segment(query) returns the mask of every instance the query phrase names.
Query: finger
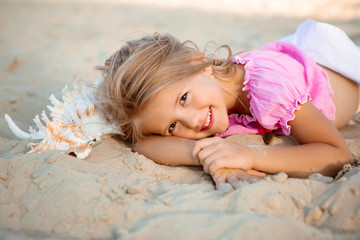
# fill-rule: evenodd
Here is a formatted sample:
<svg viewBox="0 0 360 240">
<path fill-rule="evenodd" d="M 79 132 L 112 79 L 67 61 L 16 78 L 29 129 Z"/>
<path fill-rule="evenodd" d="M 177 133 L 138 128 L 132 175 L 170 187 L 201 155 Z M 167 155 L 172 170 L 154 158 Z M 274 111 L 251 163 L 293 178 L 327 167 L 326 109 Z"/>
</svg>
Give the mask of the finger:
<svg viewBox="0 0 360 240">
<path fill-rule="evenodd" d="M 198 158 L 201 164 L 204 165 L 205 163 L 206 160 L 208 165 L 209 163 L 210 165 L 210 159 L 212 159 L 213 160 L 217 158 L 214 156 L 218 155 L 218 152 L 214 144 L 215 143 L 211 144 L 199 151 L 198 156 Z"/>
<path fill-rule="evenodd" d="M 238 184 L 239 180 L 234 176 L 232 174 L 230 177 L 229 175 L 226 179 L 227 182 L 232 185 L 232 186 L 234 190 L 238 188 Z"/>
<path fill-rule="evenodd" d="M 236 160 L 232 159 L 228 159 L 225 157 L 224 156 L 222 152 L 218 151 L 214 151 L 213 153 L 206 157 L 206 158 L 203 163 L 203 168 L 205 172 L 209 174 L 213 174 L 217 172 L 219 169 L 224 168 L 228 168 L 233 165 L 232 163 Z"/>
<path fill-rule="evenodd" d="M 217 167 L 216 168 L 216 164 L 214 167 L 212 167 L 213 170 L 211 171 L 210 169 L 214 162 L 218 160 L 219 159 L 215 156 L 217 155 L 209 155 L 208 157 L 204 159 L 203 164 L 203 169 L 205 173 L 213 175 L 221 168 Z"/>
<path fill-rule="evenodd" d="M 262 172 L 252 169 L 250 170 L 248 170 L 244 173 L 251 175 L 251 176 L 255 176 L 261 178 L 262 178 L 266 177 L 266 173 Z"/>
<path fill-rule="evenodd" d="M 225 160 L 221 155 L 216 155 L 214 154 L 213 158 L 209 158 L 209 162 L 207 158 L 205 162 L 204 163 L 204 169 L 206 166 L 206 170 L 211 174 L 212 174 L 218 171 L 219 169 L 224 168 L 229 168 L 229 166 L 234 166 L 236 165 L 236 160 L 234 159 L 229 159 Z M 239 168 L 237 169 L 241 170 L 243 169 Z M 233 167 L 235 168 L 237 167 Z"/>
<path fill-rule="evenodd" d="M 238 173 L 237 174 L 237 178 L 241 181 L 245 181 L 251 183 L 253 183 L 263 178 L 257 176 L 253 176 L 245 173 L 240 172 Z"/>
<path fill-rule="evenodd" d="M 217 191 L 218 190 L 220 189 L 220 186 L 221 184 L 226 182 L 226 179 L 223 177 L 216 176 L 214 177 L 213 177 L 216 187 Z"/>
<path fill-rule="evenodd" d="M 199 140 L 196 141 L 193 150 L 192 154 L 195 159 L 198 159 L 198 153 L 203 149 L 212 144 L 221 140 L 223 139 L 216 137 L 209 137 L 211 138 L 206 138 Z"/>
</svg>

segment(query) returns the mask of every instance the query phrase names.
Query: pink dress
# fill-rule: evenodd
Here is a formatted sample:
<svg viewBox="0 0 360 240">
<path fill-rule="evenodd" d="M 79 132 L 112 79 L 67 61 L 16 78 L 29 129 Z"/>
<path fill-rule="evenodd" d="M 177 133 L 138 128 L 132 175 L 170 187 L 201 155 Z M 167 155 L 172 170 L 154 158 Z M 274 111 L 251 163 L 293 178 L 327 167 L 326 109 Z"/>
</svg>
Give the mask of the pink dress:
<svg viewBox="0 0 360 240">
<path fill-rule="evenodd" d="M 290 127 L 287 123 L 295 118 L 294 112 L 300 108 L 299 104 L 303 104 L 309 101 L 323 113 L 328 119 L 333 120 L 335 111 L 335 107 L 332 98 L 333 93 L 326 73 L 318 66 L 314 60 L 306 55 L 297 47 L 289 43 L 281 42 L 276 42 L 259 48 L 270 51 L 257 51 L 234 57 L 233 62 L 237 64 L 244 64 L 245 72 L 245 78 L 243 90 L 248 92 L 248 97 L 250 100 L 250 111 L 253 116 L 234 114 L 229 115 L 229 125 L 227 130 L 215 136 L 226 137 L 235 134 L 253 134 L 257 133 L 262 134 L 266 132 L 275 130 L 276 135 L 290 135 Z"/>
</svg>

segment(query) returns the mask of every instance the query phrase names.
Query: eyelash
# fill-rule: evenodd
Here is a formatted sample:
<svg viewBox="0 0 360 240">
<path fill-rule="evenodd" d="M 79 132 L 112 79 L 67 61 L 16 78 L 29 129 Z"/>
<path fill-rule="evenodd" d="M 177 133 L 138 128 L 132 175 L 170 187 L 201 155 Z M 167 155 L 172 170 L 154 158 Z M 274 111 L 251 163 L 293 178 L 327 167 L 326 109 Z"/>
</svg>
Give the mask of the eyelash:
<svg viewBox="0 0 360 240">
<path fill-rule="evenodd" d="M 182 95 L 179 101 L 180 105 L 182 105 L 182 106 L 186 103 L 187 95 L 189 93 L 184 93 L 186 94 Z M 176 124 L 176 122 L 173 122 L 169 127 L 168 131 L 170 132 L 168 133 L 172 133 L 174 131 Z"/>
<path fill-rule="evenodd" d="M 186 101 L 187 97 L 187 94 L 189 93 L 185 93 L 184 96 L 183 94 L 179 101 L 181 105 L 184 105 Z M 181 102 L 184 101 L 183 103 Z"/>
<path fill-rule="evenodd" d="M 176 122 L 175 122 L 171 123 L 171 125 L 169 127 L 169 131 L 168 129 L 169 133 L 172 133 L 174 131 L 176 124 Z"/>
</svg>

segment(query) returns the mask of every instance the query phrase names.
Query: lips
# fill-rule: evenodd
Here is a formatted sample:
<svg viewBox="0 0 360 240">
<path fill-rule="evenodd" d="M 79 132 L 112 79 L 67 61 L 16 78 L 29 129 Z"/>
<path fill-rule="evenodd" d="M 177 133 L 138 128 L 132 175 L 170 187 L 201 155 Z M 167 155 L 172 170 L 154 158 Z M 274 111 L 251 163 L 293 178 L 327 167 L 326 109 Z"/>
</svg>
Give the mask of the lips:
<svg viewBox="0 0 360 240">
<path fill-rule="evenodd" d="M 203 131 L 207 130 L 211 128 L 214 122 L 214 118 L 213 113 L 211 107 L 209 107 L 208 113 L 204 121 L 203 127 L 202 127 L 201 131 Z"/>
</svg>

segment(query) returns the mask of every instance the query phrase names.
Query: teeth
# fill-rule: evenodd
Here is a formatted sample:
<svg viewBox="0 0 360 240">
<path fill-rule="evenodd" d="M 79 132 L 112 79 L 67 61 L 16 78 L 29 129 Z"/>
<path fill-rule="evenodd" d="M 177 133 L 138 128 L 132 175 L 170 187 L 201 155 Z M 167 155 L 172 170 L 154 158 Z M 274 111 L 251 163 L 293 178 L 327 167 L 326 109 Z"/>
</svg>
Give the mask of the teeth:
<svg viewBox="0 0 360 240">
<path fill-rule="evenodd" d="M 209 124 L 211 119 L 211 112 L 209 107 L 209 110 L 207 120 L 205 125 L 204 128 L 208 127 Z"/>
</svg>

